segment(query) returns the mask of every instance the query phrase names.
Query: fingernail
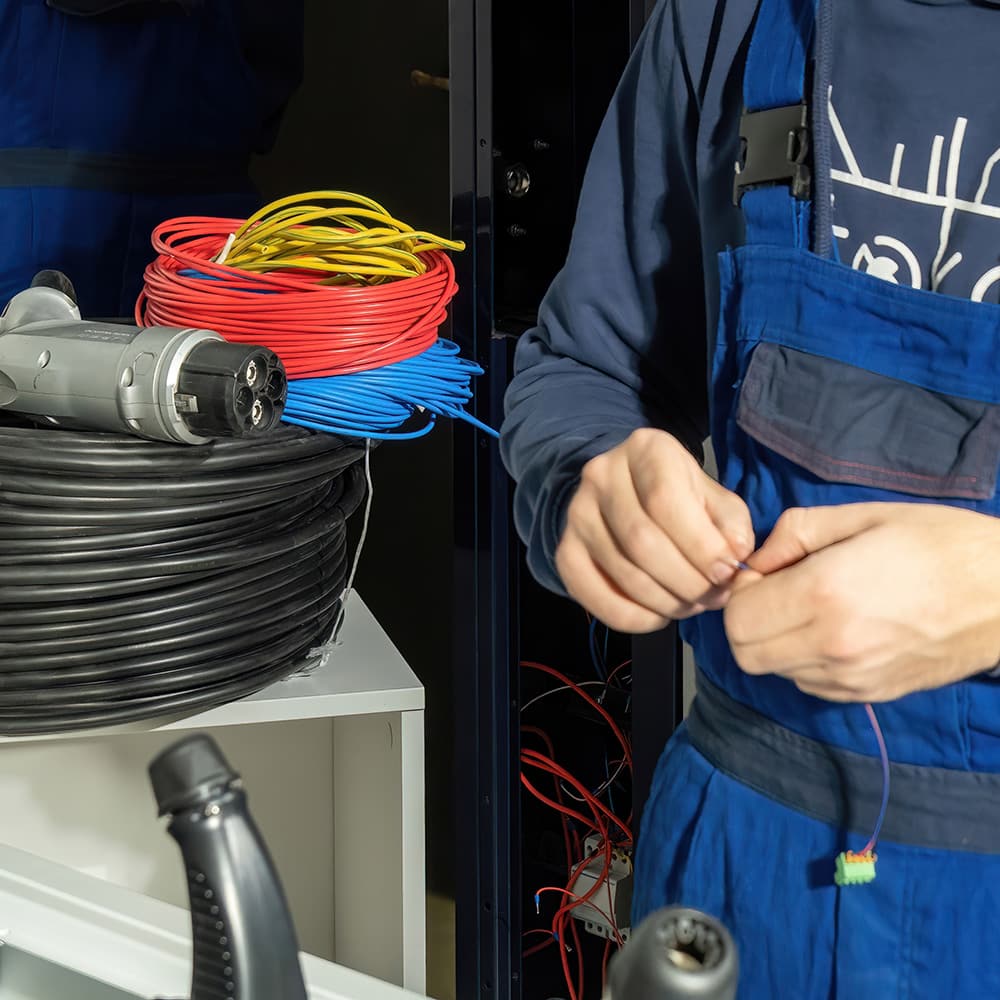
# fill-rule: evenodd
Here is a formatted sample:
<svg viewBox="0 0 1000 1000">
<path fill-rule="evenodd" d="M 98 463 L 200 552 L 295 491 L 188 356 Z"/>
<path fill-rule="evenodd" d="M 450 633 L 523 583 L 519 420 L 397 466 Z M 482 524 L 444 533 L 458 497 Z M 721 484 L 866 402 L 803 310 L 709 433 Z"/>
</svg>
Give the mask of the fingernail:
<svg viewBox="0 0 1000 1000">
<path fill-rule="evenodd" d="M 709 573 L 709 577 L 712 582 L 717 585 L 723 585 L 729 581 L 738 567 L 734 565 L 735 561 L 728 562 L 718 561 L 711 566 Z"/>
</svg>

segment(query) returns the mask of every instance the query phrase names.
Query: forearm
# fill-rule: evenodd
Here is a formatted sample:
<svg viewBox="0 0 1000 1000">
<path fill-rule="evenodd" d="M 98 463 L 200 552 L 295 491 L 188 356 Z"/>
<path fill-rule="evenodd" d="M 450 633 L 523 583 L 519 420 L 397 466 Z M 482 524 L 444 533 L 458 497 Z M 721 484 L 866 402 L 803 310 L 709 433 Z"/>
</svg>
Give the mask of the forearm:
<svg viewBox="0 0 1000 1000">
<path fill-rule="evenodd" d="M 628 69 L 598 137 L 588 169 L 568 260 L 542 304 L 538 326 L 524 336 L 517 352 L 516 375 L 508 394 L 502 444 L 504 459 L 518 484 L 515 499 L 516 525 L 527 544 L 530 568 L 545 585 L 560 590 L 553 563 L 567 503 L 587 461 L 623 442 L 637 428 L 654 426 L 670 431 L 698 456 L 707 430 L 705 300 L 694 163 L 696 104 L 682 66 L 671 5 L 662 3 Z"/>
</svg>

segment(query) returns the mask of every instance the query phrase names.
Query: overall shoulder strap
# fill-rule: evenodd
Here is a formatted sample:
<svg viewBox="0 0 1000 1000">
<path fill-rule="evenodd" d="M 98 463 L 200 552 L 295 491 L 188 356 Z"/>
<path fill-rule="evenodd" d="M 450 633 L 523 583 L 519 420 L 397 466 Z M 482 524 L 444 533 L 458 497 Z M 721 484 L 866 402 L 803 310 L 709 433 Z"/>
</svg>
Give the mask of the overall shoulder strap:
<svg viewBox="0 0 1000 1000">
<path fill-rule="evenodd" d="M 810 246 L 811 206 L 815 187 L 811 105 L 807 78 L 816 33 L 818 0 L 761 0 L 749 49 L 744 78 L 744 113 L 740 123 L 741 157 L 735 180 L 735 199 L 742 208 L 746 222 L 748 244 L 806 247 Z"/>
</svg>

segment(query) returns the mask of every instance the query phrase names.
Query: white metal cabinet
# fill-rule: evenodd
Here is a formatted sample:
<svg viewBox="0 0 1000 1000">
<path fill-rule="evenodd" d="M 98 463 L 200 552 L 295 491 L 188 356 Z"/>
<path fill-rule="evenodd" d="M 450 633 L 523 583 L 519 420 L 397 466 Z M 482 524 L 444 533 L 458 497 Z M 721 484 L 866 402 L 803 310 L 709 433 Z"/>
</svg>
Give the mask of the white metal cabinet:
<svg viewBox="0 0 1000 1000">
<path fill-rule="evenodd" d="M 188 730 L 210 731 L 246 779 L 252 808 L 281 871 L 304 946 L 343 965 L 421 993 L 425 987 L 424 744 L 424 688 L 358 596 L 348 604 L 342 643 L 315 673 L 276 684 L 252 697 L 190 718 L 175 720 L 150 733 L 139 727 L 54 739 L 0 741 L 0 842 L 178 906 L 186 893 L 179 853 L 156 819 L 145 767 L 156 752 Z"/>
<path fill-rule="evenodd" d="M 190 925 L 188 912 L 7 846 L 0 849 L 0 1000 L 130 1000 L 189 996 L 191 971 Z M 303 955 L 303 968 L 312 1000 L 414 1000 L 417 995 L 325 961 Z"/>
</svg>

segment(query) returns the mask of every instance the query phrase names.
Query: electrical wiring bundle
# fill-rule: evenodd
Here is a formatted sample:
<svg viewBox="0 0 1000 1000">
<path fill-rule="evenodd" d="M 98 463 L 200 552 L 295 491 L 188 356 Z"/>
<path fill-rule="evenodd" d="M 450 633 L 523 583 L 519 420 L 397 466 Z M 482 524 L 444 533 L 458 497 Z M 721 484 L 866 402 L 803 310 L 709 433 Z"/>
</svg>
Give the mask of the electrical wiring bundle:
<svg viewBox="0 0 1000 1000">
<path fill-rule="evenodd" d="M 624 663 L 601 680 L 577 683 L 553 667 L 531 661 L 522 661 L 521 667 L 559 682 L 521 706 L 522 720 L 532 705 L 565 691 L 579 699 L 603 721 L 622 753 L 615 772 L 598 789 L 590 789 L 556 760 L 554 741 L 543 728 L 522 723 L 521 784 L 532 797 L 559 816 L 564 844 L 567 879 L 565 886 L 549 885 L 536 890 L 534 901 L 537 914 L 541 914 L 543 897 L 551 895 L 559 899 L 547 929 L 530 929 L 526 936 L 541 934 L 547 938 L 524 951 L 525 958 L 555 946 L 558 950 L 569 1000 L 584 1000 L 586 995 L 585 960 L 576 917 L 589 912 L 597 915 L 609 934 L 606 941 L 602 966 L 605 975 L 612 950 L 625 944 L 625 933 L 619 926 L 617 902 L 613 890 L 614 868 L 623 864 L 631 871 L 631 857 L 634 840 L 630 815 L 623 820 L 610 804 L 610 791 L 619 773 L 632 771 L 632 751 L 630 741 L 601 702 L 615 679 L 630 664 Z M 552 795 L 538 785 L 538 776 L 552 778 Z M 587 688 L 602 688 L 595 698 Z M 528 744 L 540 741 L 545 752 Z"/>
<path fill-rule="evenodd" d="M 438 336 L 457 288 L 454 268 L 446 251 L 464 250 L 464 244 L 414 230 L 367 197 L 330 190 L 299 195 L 275 201 L 247 219 L 178 218 L 159 225 L 151 240 L 158 257 L 146 268 L 143 292 L 136 306 L 137 323 L 212 329 L 231 341 L 265 344 L 282 359 L 291 382 L 284 420 L 303 426 L 350 436 L 375 438 L 414 437 L 429 431 L 438 415 L 473 420 L 463 409 L 471 398 L 471 380 L 483 370 L 460 357 L 456 346 Z M 397 431 L 417 412 L 427 415 L 419 430 Z"/>
<path fill-rule="evenodd" d="M 229 440 L 182 448 L 127 436 L 36 428 L 0 421 L 0 735 L 46 734 L 122 724 L 202 710 L 248 694 L 305 666 L 329 638 L 344 596 L 348 565 L 346 521 L 364 496 L 364 445 L 289 427 L 256 441 Z"/>
</svg>

